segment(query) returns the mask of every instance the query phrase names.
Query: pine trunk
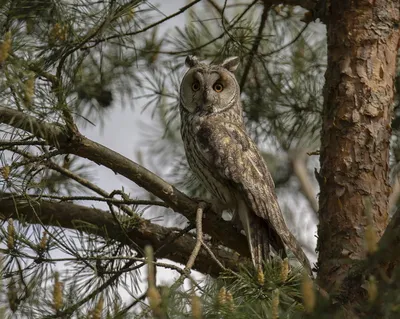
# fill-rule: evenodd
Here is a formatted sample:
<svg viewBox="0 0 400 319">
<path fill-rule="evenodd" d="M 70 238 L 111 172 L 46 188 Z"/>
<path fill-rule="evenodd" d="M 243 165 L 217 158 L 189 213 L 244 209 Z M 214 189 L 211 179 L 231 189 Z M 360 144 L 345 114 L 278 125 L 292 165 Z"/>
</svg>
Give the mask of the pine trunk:
<svg viewBox="0 0 400 319">
<path fill-rule="evenodd" d="M 380 238 L 388 223 L 388 199 L 391 189 L 388 181 L 389 167 L 389 142 L 391 134 L 391 125 L 397 52 L 399 40 L 399 1 L 387 0 L 329 1 L 326 17 L 328 49 L 328 62 L 324 95 L 323 125 L 321 135 L 320 172 L 319 177 L 320 189 L 319 206 L 318 253 L 318 284 L 329 292 L 346 275 L 353 262 L 365 258 L 367 252 L 366 229 L 371 227 L 375 236 L 367 235 L 370 244 Z"/>
</svg>

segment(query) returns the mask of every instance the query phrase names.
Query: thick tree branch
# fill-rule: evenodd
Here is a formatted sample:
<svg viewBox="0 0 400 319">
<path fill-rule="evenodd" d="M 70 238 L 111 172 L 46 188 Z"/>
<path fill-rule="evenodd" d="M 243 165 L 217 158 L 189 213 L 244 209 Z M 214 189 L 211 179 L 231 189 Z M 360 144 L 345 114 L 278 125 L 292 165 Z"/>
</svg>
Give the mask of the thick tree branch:
<svg viewBox="0 0 400 319">
<path fill-rule="evenodd" d="M 154 224 L 137 216 L 132 226 L 122 231 L 119 224 L 110 213 L 97 209 L 70 203 L 62 203 L 45 200 L 38 200 L 15 198 L 10 194 L 2 194 L 0 201 L 0 219 L 6 219 L 11 218 L 33 224 L 42 224 L 48 226 L 55 226 L 82 231 L 99 236 L 112 239 L 128 245 L 133 241 L 142 248 L 146 245 L 151 245 L 157 253 L 157 258 L 166 258 L 184 265 L 196 244 L 196 240 L 191 234 L 184 234 L 177 236 L 180 231 Z M 192 269 L 217 277 L 221 270 L 220 266 L 215 263 L 205 249 L 200 249 Z M 245 260 L 223 248 L 213 248 L 213 252 L 226 268 L 237 269 L 239 264 Z M 96 227 L 88 227 L 89 224 Z M 166 241 L 170 244 L 165 245 Z"/>
<path fill-rule="evenodd" d="M 116 152 L 81 135 L 77 132 L 72 136 L 60 125 L 47 123 L 39 120 L 29 115 L 19 111 L 0 106 L 0 122 L 28 132 L 47 141 L 51 145 L 62 151 L 82 157 L 86 158 L 98 164 L 106 167 L 134 182 L 159 198 L 169 205 L 172 209 L 183 215 L 194 223 L 198 203 L 190 198 L 162 179 L 145 168 Z M 204 231 L 212 236 L 215 240 L 220 241 L 223 245 L 236 251 L 240 254 L 245 256 L 249 256 L 249 251 L 244 236 L 237 231 L 230 222 L 225 221 L 216 214 L 209 212 L 203 223 Z"/>
</svg>

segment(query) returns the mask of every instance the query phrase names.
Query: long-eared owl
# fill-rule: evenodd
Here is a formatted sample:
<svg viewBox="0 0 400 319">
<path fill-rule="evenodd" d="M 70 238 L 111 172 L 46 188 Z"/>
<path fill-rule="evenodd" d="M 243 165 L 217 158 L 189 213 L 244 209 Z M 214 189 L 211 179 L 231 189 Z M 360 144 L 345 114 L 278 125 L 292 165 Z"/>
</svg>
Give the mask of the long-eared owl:
<svg viewBox="0 0 400 319">
<path fill-rule="evenodd" d="M 240 89 L 237 81 L 233 73 L 239 65 L 239 58 L 233 57 L 227 59 L 220 65 L 211 65 L 199 62 L 195 56 L 188 56 L 185 62 L 189 69 L 184 76 L 180 88 L 180 101 L 181 131 L 188 163 L 195 174 L 214 197 L 219 208 L 234 211 L 235 220 L 246 233 L 253 263 L 256 268 L 262 267 L 262 263 L 269 258 L 270 246 L 282 256 L 286 256 L 285 244 L 291 250 L 306 269 L 310 272 L 310 264 L 299 244 L 287 227 L 283 218 L 276 196 L 273 181 L 266 165 L 257 147 L 246 132 L 243 120 L 243 114 L 240 99 Z"/>
</svg>

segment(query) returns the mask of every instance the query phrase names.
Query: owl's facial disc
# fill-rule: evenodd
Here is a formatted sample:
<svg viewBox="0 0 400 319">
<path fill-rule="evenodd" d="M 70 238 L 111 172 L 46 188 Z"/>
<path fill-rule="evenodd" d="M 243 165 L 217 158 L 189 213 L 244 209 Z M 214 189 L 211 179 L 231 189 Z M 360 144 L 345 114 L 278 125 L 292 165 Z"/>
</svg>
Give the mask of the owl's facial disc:
<svg viewBox="0 0 400 319">
<path fill-rule="evenodd" d="M 196 111 L 211 113 L 215 112 L 220 106 L 222 101 L 221 96 L 224 86 L 221 80 L 221 75 L 217 72 L 203 72 L 199 71 L 194 73 L 193 76 L 193 81 L 192 88 L 195 94 L 197 93 L 196 104 Z"/>
<path fill-rule="evenodd" d="M 204 112 L 209 114 L 223 111 L 229 107 L 236 92 L 236 88 L 234 76 L 229 74 L 224 70 L 219 69 L 205 70 L 201 67 L 197 68 L 193 68 L 187 72 L 181 86 L 181 94 L 182 106 L 191 113 Z"/>
</svg>

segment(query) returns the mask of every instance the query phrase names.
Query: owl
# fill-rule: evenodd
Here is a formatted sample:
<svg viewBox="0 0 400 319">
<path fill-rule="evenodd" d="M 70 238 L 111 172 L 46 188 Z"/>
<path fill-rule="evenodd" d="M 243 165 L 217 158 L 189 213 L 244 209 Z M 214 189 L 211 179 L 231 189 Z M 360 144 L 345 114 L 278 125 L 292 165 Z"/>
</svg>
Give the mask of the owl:
<svg viewBox="0 0 400 319">
<path fill-rule="evenodd" d="M 286 225 L 275 194 L 274 183 L 267 167 L 257 147 L 246 132 L 243 119 L 243 114 L 240 99 L 240 89 L 237 81 L 233 73 L 239 65 L 239 57 L 228 58 L 221 65 L 210 65 L 200 62 L 195 56 L 188 56 L 185 63 L 189 69 L 183 77 L 180 87 L 180 101 L 181 133 L 188 163 L 194 173 L 214 197 L 214 207 L 221 211 L 228 210 L 233 211 L 233 220 L 246 234 L 253 264 L 258 269 L 263 263 L 269 259 L 271 246 L 281 256 L 286 257 L 285 245 L 290 249 L 305 268 L 311 273 L 310 264 L 299 244 Z"/>
</svg>

